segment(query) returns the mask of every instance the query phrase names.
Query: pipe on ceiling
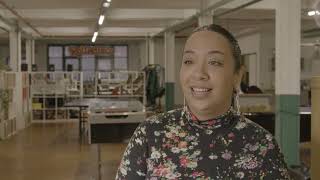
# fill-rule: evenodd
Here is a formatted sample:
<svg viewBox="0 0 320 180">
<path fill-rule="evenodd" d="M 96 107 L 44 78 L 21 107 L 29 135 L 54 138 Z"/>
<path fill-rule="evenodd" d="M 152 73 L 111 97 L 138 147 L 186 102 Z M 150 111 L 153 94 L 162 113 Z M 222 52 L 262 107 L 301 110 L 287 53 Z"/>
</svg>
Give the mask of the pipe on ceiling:
<svg viewBox="0 0 320 180">
<path fill-rule="evenodd" d="M 27 25 L 28 26 L 41 37 L 43 36 L 37 29 L 26 20 L 13 9 L 10 7 L 4 2 L 0 0 L 0 4 L 7 9 L 13 14 L 21 21 Z"/>
<path fill-rule="evenodd" d="M 231 2 L 235 0 L 222 0 L 218 2 L 201 11 L 200 12 L 195 14 L 181 22 L 179 22 L 171 26 L 170 26 L 156 34 L 157 35 L 153 35 L 151 38 L 162 35 L 164 33 L 167 31 L 175 31 L 176 33 L 181 31 L 195 24 L 194 23 L 193 21 L 197 20 L 199 17 L 211 12 L 226 4 Z M 249 2 L 231 9 L 223 11 L 218 14 L 213 16 L 213 18 L 217 18 L 227 14 L 229 14 L 253 4 L 263 0 L 254 0 Z"/>
</svg>

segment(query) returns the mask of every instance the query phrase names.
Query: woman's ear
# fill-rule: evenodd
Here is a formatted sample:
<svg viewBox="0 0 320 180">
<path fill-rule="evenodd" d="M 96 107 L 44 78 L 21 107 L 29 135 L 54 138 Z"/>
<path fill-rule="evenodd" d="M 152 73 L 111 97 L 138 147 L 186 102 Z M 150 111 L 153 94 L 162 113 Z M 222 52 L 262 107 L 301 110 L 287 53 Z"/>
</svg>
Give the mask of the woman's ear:
<svg viewBox="0 0 320 180">
<path fill-rule="evenodd" d="M 237 91 L 238 90 L 240 89 L 240 85 L 242 80 L 242 78 L 245 72 L 245 67 L 243 66 L 242 65 L 236 73 L 235 71 L 234 78 L 234 87 Z"/>
</svg>

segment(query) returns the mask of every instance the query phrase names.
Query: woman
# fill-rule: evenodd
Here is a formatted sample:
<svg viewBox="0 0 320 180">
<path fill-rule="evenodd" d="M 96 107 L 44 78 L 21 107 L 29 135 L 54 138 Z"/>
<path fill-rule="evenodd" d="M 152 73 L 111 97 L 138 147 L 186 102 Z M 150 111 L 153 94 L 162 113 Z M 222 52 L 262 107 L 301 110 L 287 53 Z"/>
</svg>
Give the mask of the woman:
<svg viewBox="0 0 320 180">
<path fill-rule="evenodd" d="M 187 104 L 184 108 L 175 110 L 149 118 L 137 128 L 126 149 L 116 177 L 117 180 L 160 179 L 278 179 L 289 179 L 288 171 L 282 155 L 275 140 L 270 133 L 254 123 L 240 115 L 237 100 L 237 94 L 242 74 L 240 67 L 240 59 L 241 51 L 235 38 L 225 29 L 217 25 L 210 25 L 196 29 L 187 40 L 184 50 L 183 61 L 180 72 L 180 81 Z"/>
</svg>

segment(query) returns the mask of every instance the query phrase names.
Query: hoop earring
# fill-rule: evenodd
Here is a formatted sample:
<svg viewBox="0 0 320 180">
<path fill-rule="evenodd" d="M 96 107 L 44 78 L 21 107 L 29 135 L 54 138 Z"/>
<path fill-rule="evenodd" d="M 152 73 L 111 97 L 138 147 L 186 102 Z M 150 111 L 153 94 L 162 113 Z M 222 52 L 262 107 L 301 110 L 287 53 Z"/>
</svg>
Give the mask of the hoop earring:
<svg viewBox="0 0 320 180">
<path fill-rule="evenodd" d="M 237 115 L 241 115 L 240 109 L 239 96 L 239 91 L 238 90 L 234 90 L 234 104 L 233 102 L 234 106 L 234 110 L 235 110 Z"/>
</svg>

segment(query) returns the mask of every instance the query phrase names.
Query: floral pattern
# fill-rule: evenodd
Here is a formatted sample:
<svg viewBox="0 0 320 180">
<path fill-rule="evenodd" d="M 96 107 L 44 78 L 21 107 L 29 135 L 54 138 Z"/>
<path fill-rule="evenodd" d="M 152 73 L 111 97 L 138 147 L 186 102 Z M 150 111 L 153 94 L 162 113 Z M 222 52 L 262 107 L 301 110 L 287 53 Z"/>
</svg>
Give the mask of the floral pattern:
<svg viewBox="0 0 320 180">
<path fill-rule="evenodd" d="M 258 125 L 230 110 L 225 114 L 214 120 L 206 121 L 200 121 L 196 120 L 190 111 L 187 109 L 178 109 L 152 117 L 139 125 L 131 139 L 125 151 L 116 176 L 116 180 L 138 180 L 143 179 L 154 180 L 171 179 L 169 180 L 188 179 L 206 180 L 221 179 L 290 179 L 284 159 L 275 140 L 271 134 Z"/>
</svg>

